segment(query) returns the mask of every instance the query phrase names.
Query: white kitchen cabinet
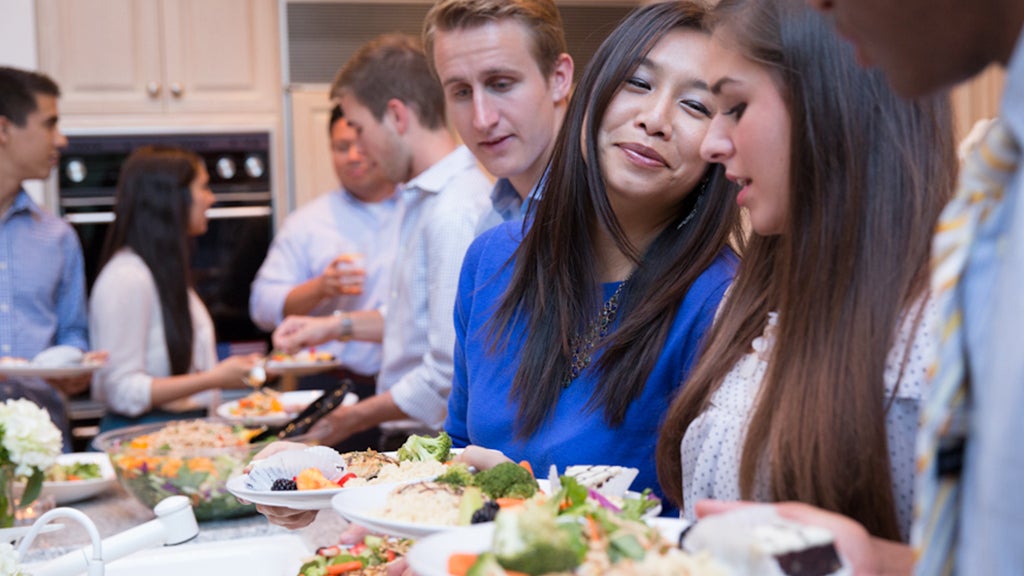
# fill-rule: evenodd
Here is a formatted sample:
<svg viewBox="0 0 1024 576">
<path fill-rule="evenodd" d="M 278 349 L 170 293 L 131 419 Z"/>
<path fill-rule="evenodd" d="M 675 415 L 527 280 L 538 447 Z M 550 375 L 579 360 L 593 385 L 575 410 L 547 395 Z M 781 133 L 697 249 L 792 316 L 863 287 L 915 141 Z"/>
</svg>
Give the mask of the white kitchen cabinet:
<svg viewBox="0 0 1024 576">
<path fill-rule="evenodd" d="M 291 92 L 292 164 L 291 179 L 294 192 L 293 207 L 297 209 L 322 193 L 335 189 L 339 184 L 333 165 L 329 144 L 328 124 L 331 111 L 334 105 L 329 98 L 329 89 L 325 87 L 296 87 Z"/>
<path fill-rule="evenodd" d="M 240 112 L 275 112 L 280 98 L 277 15 L 276 0 L 37 0 L 37 16 L 40 68 L 55 78 L 62 88 L 61 113 L 69 115 L 102 115 Z"/>
</svg>

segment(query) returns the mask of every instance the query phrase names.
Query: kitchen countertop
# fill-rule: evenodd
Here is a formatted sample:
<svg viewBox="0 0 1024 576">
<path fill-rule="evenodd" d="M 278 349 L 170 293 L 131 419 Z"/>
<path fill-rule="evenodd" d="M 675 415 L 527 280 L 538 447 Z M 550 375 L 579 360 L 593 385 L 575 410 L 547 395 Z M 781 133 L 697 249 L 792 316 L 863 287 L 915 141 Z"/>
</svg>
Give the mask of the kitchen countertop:
<svg viewBox="0 0 1024 576">
<path fill-rule="evenodd" d="M 86 514 L 95 523 L 101 538 L 107 538 L 156 518 L 153 511 L 131 497 L 119 484 L 95 498 L 68 505 Z M 263 515 L 255 514 L 233 519 L 200 522 L 198 536 L 182 546 L 213 541 L 276 535 L 290 533 L 286 529 L 270 524 Z M 27 563 L 44 562 L 91 544 L 86 530 L 73 520 L 58 520 L 54 522 L 64 524 L 64 529 L 39 535 L 32 544 L 23 561 Z M 321 513 L 312 525 L 294 532 L 302 538 L 312 552 L 318 547 L 337 543 L 338 535 L 348 524 L 333 511 L 328 510 Z"/>
</svg>

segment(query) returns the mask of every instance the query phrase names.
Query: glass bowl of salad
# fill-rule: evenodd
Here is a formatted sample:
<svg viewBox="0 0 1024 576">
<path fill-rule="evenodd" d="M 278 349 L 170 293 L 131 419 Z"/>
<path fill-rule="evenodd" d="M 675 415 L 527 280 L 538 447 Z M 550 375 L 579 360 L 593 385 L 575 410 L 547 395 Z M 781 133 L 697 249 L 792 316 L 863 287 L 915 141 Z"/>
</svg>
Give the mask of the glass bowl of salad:
<svg viewBox="0 0 1024 576">
<path fill-rule="evenodd" d="M 216 419 L 193 419 L 134 426 L 105 432 L 94 439 L 93 446 L 108 455 L 121 486 L 143 504 L 150 508 L 168 496 L 183 495 L 190 499 L 197 520 L 201 521 L 231 518 L 256 513 L 253 505 L 240 503 L 225 487 L 226 480 L 240 474 L 255 454 L 265 447 L 266 443 L 250 444 L 250 439 L 260 432 L 261 428 L 250 428 Z"/>
</svg>

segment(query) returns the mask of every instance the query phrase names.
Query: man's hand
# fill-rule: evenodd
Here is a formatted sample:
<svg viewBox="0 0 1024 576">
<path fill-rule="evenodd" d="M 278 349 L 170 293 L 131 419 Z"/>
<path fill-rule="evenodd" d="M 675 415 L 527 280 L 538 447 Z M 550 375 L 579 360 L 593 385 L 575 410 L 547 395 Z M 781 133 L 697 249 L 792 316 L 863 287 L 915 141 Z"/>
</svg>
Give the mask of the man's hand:
<svg viewBox="0 0 1024 576">
<path fill-rule="evenodd" d="M 327 265 L 320 276 L 320 288 L 321 296 L 325 298 L 341 295 L 357 295 L 362 293 L 365 280 L 365 270 L 362 264 L 362 256 L 352 253 L 346 253 L 338 256 Z"/>
<path fill-rule="evenodd" d="M 340 332 L 340 319 L 333 316 L 321 317 L 299 316 L 288 316 L 274 331 L 272 337 L 274 347 L 287 353 L 294 353 L 305 347 L 316 346 L 337 338 Z"/>
<path fill-rule="evenodd" d="M 85 374 L 77 376 L 56 378 L 51 378 L 46 380 L 49 384 L 67 396 L 75 396 L 89 389 L 92 378 L 92 374 Z M 109 357 L 108 351 L 100 351 L 93 351 L 84 353 L 82 357 L 82 365 L 96 365 L 105 363 Z"/>
</svg>

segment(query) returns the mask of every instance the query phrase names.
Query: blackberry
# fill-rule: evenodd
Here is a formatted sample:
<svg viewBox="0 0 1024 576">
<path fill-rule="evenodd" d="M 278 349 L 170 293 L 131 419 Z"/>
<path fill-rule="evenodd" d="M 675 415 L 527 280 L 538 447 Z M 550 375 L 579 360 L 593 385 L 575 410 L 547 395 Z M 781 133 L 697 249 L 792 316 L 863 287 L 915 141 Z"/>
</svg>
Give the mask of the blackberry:
<svg viewBox="0 0 1024 576">
<path fill-rule="evenodd" d="M 272 491 L 293 491 L 297 490 L 297 485 L 295 480 L 290 478 L 280 478 L 275 480 L 271 488 Z"/>
<path fill-rule="evenodd" d="M 489 500 L 484 503 L 482 507 L 474 512 L 471 518 L 471 524 L 474 524 L 493 521 L 500 507 L 494 500 Z"/>
</svg>

